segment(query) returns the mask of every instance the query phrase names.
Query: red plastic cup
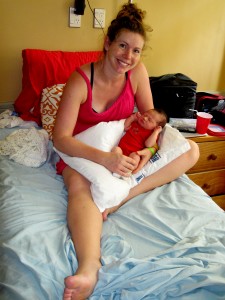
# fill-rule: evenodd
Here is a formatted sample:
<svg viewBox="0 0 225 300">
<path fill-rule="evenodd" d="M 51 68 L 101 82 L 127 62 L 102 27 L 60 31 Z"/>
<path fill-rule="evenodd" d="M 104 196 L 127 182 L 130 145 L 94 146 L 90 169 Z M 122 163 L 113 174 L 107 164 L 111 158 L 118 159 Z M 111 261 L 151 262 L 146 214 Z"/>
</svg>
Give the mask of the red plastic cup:
<svg viewBox="0 0 225 300">
<path fill-rule="evenodd" d="M 208 133 L 207 132 L 207 130 L 213 116 L 211 114 L 203 112 L 198 112 L 197 115 L 196 129 L 197 133 L 202 134 Z"/>
</svg>

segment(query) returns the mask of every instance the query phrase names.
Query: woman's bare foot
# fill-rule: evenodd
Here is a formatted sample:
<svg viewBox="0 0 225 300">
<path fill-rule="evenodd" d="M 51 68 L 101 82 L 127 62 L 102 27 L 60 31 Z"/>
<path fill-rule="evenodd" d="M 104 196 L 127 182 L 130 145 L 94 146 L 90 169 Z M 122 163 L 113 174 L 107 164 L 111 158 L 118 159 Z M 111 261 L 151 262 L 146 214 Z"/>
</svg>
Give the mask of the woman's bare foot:
<svg viewBox="0 0 225 300">
<path fill-rule="evenodd" d="M 75 275 L 65 278 L 65 287 L 63 296 L 63 300 L 86 300 L 92 293 L 94 289 L 98 279 L 98 271 L 101 266 L 99 262 L 99 265 L 95 265 L 94 268 L 87 268 L 89 269 L 83 271 L 78 269 Z"/>
</svg>

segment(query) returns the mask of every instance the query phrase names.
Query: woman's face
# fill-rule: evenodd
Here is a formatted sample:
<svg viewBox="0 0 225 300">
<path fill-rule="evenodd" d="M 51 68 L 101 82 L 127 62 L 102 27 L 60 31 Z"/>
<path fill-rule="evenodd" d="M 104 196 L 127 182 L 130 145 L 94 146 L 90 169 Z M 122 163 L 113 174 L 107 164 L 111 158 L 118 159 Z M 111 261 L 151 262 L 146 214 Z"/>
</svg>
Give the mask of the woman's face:
<svg viewBox="0 0 225 300">
<path fill-rule="evenodd" d="M 140 59 L 142 50 L 144 45 L 144 39 L 140 34 L 136 33 L 126 30 L 122 30 L 113 42 L 110 42 L 107 38 L 105 45 L 106 54 L 110 61 L 114 69 L 119 73 L 124 73 L 134 68 L 138 63 Z"/>
</svg>

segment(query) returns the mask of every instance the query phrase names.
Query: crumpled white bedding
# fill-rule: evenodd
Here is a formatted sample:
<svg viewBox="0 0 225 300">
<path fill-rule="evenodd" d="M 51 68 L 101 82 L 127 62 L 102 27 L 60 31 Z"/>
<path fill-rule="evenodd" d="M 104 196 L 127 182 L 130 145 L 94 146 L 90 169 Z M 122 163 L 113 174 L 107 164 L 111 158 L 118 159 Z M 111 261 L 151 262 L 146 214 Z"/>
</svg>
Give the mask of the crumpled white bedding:
<svg viewBox="0 0 225 300">
<path fill-rule="evenodd" d="M 9 158 L 18 163 L 30 167 L 38 167 L 42 165 L 46 161 L 47 157 L 47 147 L 49 139 L 48 138 L 48 133 L 43 129 L 39 130 L 33 127 L 25 129 L 19 129 L 15 131 L 8 135 L 5 139 L 0 141 L 0 155 L 10 156 Z"/>
<path fill-rule="evenodd" d="M 17 115 L 16 113 L 8 109 L 7 109 L 1 113 L 0 116 L 0 128 L 15 128 L 13 127 L 25 128 L 38 127 L 37 123 L 33 121 L 25 121 L 18 116 Z"/>
<path fill-rule="evenodd" d="M 6 110 L 0 114 L 0 128 L 10 128 L 22 125 L 25 122 L 19 117 L 12 114 L 14 113 L 10 110 L 8 109 Z"/>
<path fill-rule="evenodd" d="M 190 146 L 188 142 L 179 131 L 167 124 L 160 135 L 159 141 L 160 149 L 142 169 L 138 174 L 130 176 L 128 180 L 125 180 L 115 177 L 111 172 L 101 165 L 86 159 L 68 156 L 54 148 L 54 149 L 65 162 L 67 164 L 79 172 L 91 182 L 91 187 L 90 187 L 93 199 L 98 208 L 102 212 L 107 208 L 109 208 L 119 204 L 128 195 L 131 188 L 141 182 L 141 180 L 157 171 L 159 169 L 190 149 Z M 76 135 L 75 138 L 82 141 L 87 144 L 104 151 L 110 151 L 119 141 L 124 132 L 124 120 L 118 121 L 102 122 Z"/>
</svg>

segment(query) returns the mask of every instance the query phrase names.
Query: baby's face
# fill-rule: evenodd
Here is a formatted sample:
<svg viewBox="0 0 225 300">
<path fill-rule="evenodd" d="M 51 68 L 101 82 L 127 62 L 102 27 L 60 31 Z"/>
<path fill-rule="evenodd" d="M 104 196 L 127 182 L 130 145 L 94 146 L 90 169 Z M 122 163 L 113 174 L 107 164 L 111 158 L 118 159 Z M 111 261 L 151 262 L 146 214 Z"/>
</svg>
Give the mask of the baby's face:
<svg viewBox="0 0 225 300">
<path fill-rule="evenodd" d="M 139 116 L 137 121 L 139 124 L 141 126 L 146 129 L 151 130 L 155 128 L 158 124 L 161 119 L 159 113 L 158 113 L 155 111 L 149 110 L 151 111 L 148 111 Z"/>
</svg>

